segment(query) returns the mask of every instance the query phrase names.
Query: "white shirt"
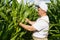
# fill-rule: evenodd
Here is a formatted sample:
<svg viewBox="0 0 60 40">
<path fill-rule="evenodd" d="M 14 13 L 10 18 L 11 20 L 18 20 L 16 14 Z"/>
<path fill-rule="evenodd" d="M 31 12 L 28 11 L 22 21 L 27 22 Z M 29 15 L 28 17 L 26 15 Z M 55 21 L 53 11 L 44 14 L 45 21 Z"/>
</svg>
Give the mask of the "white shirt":
<svg viewBox="0 0 60 40">
<path fill-rule="evenodd" d="M 36 20 L 35 24 L 32 25 L 37 31 L 33 33 L 33 35 L 34 37 L 43 38 L 48 36 L 49 24 L 49 20 L 48 16 L 44 16 L 42 17 L 37 19 L 37 22 Z"/>
</svg>

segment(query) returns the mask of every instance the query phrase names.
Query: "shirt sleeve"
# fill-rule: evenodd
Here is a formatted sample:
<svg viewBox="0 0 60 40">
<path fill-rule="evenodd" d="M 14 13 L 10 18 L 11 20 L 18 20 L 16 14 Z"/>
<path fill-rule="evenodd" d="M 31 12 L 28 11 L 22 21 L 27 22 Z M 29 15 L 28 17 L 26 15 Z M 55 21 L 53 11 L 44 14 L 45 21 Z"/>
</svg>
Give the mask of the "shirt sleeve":
<svg viewBox="0 0 60 40">
<path fill-rule="evenodd" d="M 41 20 L 37 22 L 35 22 L 35 24 L 31 25 L 38 31 L 39 31 L 45 28 L 47 24 L 42 20 Z"/>
</svg>

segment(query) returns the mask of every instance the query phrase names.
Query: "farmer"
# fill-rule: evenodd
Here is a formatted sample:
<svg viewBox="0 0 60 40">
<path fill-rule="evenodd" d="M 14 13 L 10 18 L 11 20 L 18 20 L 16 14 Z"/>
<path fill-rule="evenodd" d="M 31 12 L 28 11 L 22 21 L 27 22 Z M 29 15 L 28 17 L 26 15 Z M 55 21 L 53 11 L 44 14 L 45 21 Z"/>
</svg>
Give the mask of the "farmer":
<svg viewBox="0 0 60 40">
<path fill-rule="evenodd" d="M 38 13 L 38 14 L 40 17 L 35 21 L 34 22 L 29 20 L 29 19 L 26 18 L 26 21 L 30 24 L 32 25 L 26 25 L 22 23 L 19 23 L 20 26 L 29 31 L 33 31 L 33 35 L 32 36 L 34 40 L 48 40 L 48 36 L 49 24 L 49 16 L 48 18 L 46 11 L 47 13 L 48 8 L 47 3 L 46 5 L 43 1 L 42 3 L 39 4 L 41 5 L 34 5 L 37 7 Z"/>
</svg>

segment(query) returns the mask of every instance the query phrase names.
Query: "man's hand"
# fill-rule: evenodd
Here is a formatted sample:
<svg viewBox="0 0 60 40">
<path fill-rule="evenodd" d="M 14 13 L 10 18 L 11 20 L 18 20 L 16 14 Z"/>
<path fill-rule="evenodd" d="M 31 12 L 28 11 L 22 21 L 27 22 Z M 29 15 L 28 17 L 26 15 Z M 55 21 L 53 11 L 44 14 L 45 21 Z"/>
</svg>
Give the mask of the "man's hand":
<svg viewBox="0 0 60 40">
<path fill-rule="evenodd" d="M 27 18 L 26 17 L 26 22 L 27 22 L 32 25 L 33 24 L 36 22 L 31 21 Z"/>
<path fill-rule="evenodd" d="M 23 23 L 19 23 L 20 27 L 22 24 Z"/>
<path fill-rule="evenodd" d="M 26 20 L 26 22 L 29 22 L 30 21 L 27 17 Z"/>
</svg>

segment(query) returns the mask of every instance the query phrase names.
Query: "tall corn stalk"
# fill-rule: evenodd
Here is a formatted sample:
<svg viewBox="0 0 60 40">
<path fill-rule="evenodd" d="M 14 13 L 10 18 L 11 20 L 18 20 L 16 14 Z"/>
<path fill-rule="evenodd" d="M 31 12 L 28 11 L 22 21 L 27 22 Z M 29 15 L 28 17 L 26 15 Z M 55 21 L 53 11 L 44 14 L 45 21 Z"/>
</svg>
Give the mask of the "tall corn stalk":
<svg viewBox="0 0 60 40">
<path fill-rule="evenodd" d="M 34 7 L 33 4 L 29 6 L 29 2 L 28 4 L 27 2 L 25 6 L 23 2 L 25 0 L 22 0 L 20 4 L 16 1 L 18 0 L 0 0 L 0 40 L 31 40 L 31 32 L 29 32 L 26 30 L 22 28 L 18 25 L 19 22 L 23 22 L 24 24 L 28 24 L 26 23 L 25 22 L 25 18 L 28 18 L 33 21 L 34 19 L 35 21 L 38 17 L 37 12 Z M 59 40 L 60 38 L 60 24 L 59 26 L 60 22 L 60 0 L 56 0 L 54 4 L 54 0 L 51 0 L 51 3 L 47 5 L 49 5 L 49 7 L 48 12 L 47 12 L 50 18 L 50 25 L 49 36 L 49 40 Z M 11 2 L 12 2 L 12 3 L 11 4 Z"/>
<path fill-rule="evenodd" d="M 60 0 L 51 0 L 51 3 L 47 5 L 49 5 L 48 14 L 50 18 L 50 29 L 49 34 L 50 40 L 60 40 Z"/>
<path fill-rule="evenodd" d="M 1 0 L 0 5 L 0 18 L 1 16 L 0 21 L 0 28 L 1 26 L 0 31 L 0 39 L 3 40 L 24 40 L 24 38 L 23 38 L 26 33 L 31 34 L 29 33 L 28 32 L 28 31 L 22 28 L 17 24 L 20 22 L 22 22 L 26 24 L 28 23 L 25 23 L 25 18 L 29 18 L 30 20 L 34 20 L 38 17 L 35 16 L 37 16 L 37 12 L 36 11 L 33 7 L 33 4 L 29 6 L 28 5 L 30 4 L 26 3 L 26 5 L 24 5 L 23 0 L 21 2 L 23 3 L 20 4 L 16 1 L 18 0 L 9 0 L 11 1 L 7 0 Z M 28 37 L 26 37 L 27 39 L 31 36 L 28 35 Z M 31 18 L 31 17 L 35 17 L 36 18 Z M 12 5 L 11 3 L 12 1 Z M 30 15 L 32 16 L 29 16 Z"/>
</svg>

